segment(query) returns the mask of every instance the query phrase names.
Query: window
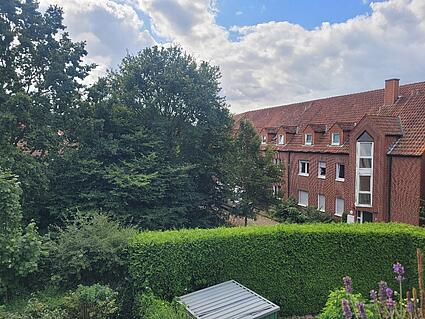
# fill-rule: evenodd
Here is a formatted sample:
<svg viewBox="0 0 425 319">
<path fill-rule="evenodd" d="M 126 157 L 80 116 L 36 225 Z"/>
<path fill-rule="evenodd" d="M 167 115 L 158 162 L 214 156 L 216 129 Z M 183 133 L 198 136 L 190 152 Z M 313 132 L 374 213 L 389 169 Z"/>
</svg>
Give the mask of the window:
<svg viewBox="0 0 425 319">
<path fill-rule="evenodd" d="M 318 168 L 318 177 L 324 179 L 326 176 L 326 162 L 319 161 Z"/>
<path fill-rule="evenodd" d="M 339 181 L 344 181 L 345 179 L 345 165 L 343 164 L 337 163 L 336 166 L 336 180 Z"/>
<path fill-rule="evenodd" d="M 361 211 L 357 212 L 357 222 L 360 223 L 373 222 L 373 214 L 370 212 L 364 211 Z"/>
<path fill-rule="evenodd" d="M 335 209 L 335 215 L 341 217 L 343 215 L 344 209 L 344 199 L 340 198 L 336 198 Z"/>
<path fill-rule="evenodd" d="M 305 134 L 305 145 L 312 145 L 313 143 L 313 135 L 311 134 Z"/>
<path fill-rule="evenodd" d="M 319 194 L 318 197 L 318 202 L 317 206 L 318 210 L 323 211 L 321 212 L 325 212 L 325 195 L 321 194 Z"/>
<path fill-rule="evenodd" d="M 273 158 L 272 161 L 273 164 L 276 165 L 281 165 L 282 161 L 280 158 Z"/>
<path fill-rule="evenodd" d="M 308 199 L 309 195 L 308 192 L 300 190 L 299 193 L 298 205 L 303 206 L 308 206 Z"/>
<path fill-rule="evenodd" d="M 299 175 L 305 176 L 309 176 L 309 162 L 304 160 L 300 160 L 299 163 Z"/>
<path fill-rule="evenodd" d="M 285 135 L 281 134 L 280 134 L 278 138 L 278 144 L 280 145 L 284 145 L 285 143 Z"/>
<path fill-rule="evenodd" d="M 357 148 L 356 153 L 357 157 L 356 166 L 356 202 L 357 206 L 372 206 L 372 195 L 373 173 L 373 143 L 370 136 L 365 132 L 359 139 L 357 143 Z"/>
<path fill-rule="evenodd" d="M 260 143 L 265 144 L 266 144 L 267 140 L 267 136 L 265 135 L 263 135 L 262 138 L 262 142 Z"/>
<path fill-rule="evenodd" d="M 340 145 L 340 133 L 332 133 L 332 138 L 331 145 Z"/>
</svg>

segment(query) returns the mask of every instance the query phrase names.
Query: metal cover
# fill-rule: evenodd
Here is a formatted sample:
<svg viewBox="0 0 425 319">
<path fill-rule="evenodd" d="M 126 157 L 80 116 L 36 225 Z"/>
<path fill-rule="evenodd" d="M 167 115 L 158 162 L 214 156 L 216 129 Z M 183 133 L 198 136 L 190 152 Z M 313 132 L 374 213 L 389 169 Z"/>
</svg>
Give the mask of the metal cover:
<svg viewBox="0 0 425 319">
<path fill-rule="evenodd" d="M 183 296 L 179 297 L 179 301 L 186 306 L 189 313 L 198 319 L 250 319 L 263 318 L 280 310 L 280 307 L 271 302 L 235 281 L 231 280 L 226 282 L 197 291 Z"/>
</svg>

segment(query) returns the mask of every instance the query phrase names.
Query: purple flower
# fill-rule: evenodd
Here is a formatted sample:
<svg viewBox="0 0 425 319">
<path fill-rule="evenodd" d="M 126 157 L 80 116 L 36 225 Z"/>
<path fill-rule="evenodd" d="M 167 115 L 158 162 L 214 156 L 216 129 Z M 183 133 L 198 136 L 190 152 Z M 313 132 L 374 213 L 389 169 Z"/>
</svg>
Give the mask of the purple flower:
<svg viewBox="0 0 425 319">
<path fill-rule="evenodd" d="M 405 279 L 403 275 L 404 275 L 405 271 L 403 266 L 398 262 L 394 264 L 393 265 L 393 270 L 396 275 L 395 279 L 400 283 Z"/>
<path fill-rule="evenodd" d="M 362 319 L 367 319 L 367 315 L 365 309 L 365 305 L 362 303 L 357 303 L 357 305 L 356 305 L 359 312 L 359 317 Z"/>
<path fill-rule="evenodd" d="M 342 299 L 342 306 L 343 312 L 345 319 L 352 319 L 353 314 L 350 307 L 348 300 L 344 299 Z"/>
<path fill-rule="evenodd" d="M 386 287 L 385 293 L 386 291 L 386 295 L 388 299 L 391 299 L 393 294 L 393 290 L 392 289 L 388 287 L 387 289 Z"/>
<path fill-rule="evenodd" d="M 411 314 L 412 314 L 414 310 L 414 306 L 411 299 L 410 293 L 408 290 L 407 295 L 407 301 L 406 308 L 408 313 Z"/>
<path fill-rule="evenodd" d="M 352 280 L 349 276 L 345 276 L 344 278 L 343 276 L 343 280 L 346 292 L 348 293 L 352 293 Z"/>
<path fill-rule="evenodd" d="M 375 290 L 371 290 L 370 293 L 370 297 L 371 301 L 375 303 L 377 300 L 377 292 Z"/>
<path fill-rule="evenodd" d="M 386 282 L 382 281 L 380 282 L 379 283 L 379 297 L 382 303 L 383 302 L 387 299 L 386 291 L 387 287 L 388 287 Z"/>
<path fill-rule="evenodd" d="M 390 298 L 386 301 L 386 303 L 388 310 L 392 311 L 393 310 L 394 310 L 395 305 L 395 301 Z"/>
</svg>

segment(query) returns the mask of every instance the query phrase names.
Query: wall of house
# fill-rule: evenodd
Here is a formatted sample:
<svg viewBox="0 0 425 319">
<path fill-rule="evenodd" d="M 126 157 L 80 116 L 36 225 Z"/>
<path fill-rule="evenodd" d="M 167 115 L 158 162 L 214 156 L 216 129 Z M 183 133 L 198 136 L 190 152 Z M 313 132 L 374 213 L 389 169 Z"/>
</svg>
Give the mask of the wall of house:
<svg viewBox="0 0 425 319">
<path fill-rule="evenodd" d="M 345 211 L 349 211 L 353 205 L 352 200 L 348 197 L 347 176 L 345 182 L 336 181 L 336 163 L 340 163 L 345 165 L 346 171 L 348 166 L 348 156 L 341 154 L 327 154 L 291 152 L 291 159 L 290 166 L 285 175 L 287 181 L 289 172 L 290 191 L 289 196 L 297 200 L 299 190 L 309 191 L 309 205 L 313 206 L 317 206 L 318 198 L 319 193 L 325 195 L 325 201 L 326 211 L 333 215 L 335 211 L 335 201 L 337 197 L 344 198 L 345 202 Z M 299 160 L 308 160 L 310 167 L 309 176 L 299 176 Z M 322 179 L 318 177 L 318 169 L 319 161 L 326 162 L 326 178 Z M 288 153 L 282 156 L 288 157 Z M 287 189 L 287 184 L 284 189 Z"/>
<path fill-rule="evenodd" d="M 391 197 L 391 221 L 403 222 L 418 225 L 419 223 L 419 213 L 420 197 L 423 192 L 423 183 L 421 186 L 421 183 L 423 176 L 422 168 L 423 164 L 423 157 L 394 156 L 392 160 Z"/>
</svg>

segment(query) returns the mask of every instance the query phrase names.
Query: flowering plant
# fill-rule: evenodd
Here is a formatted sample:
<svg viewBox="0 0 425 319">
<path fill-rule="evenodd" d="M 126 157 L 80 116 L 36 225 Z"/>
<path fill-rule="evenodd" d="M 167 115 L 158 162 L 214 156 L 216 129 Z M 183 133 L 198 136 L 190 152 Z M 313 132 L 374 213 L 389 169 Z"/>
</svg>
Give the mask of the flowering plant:
<svg viewBox="0 0 425 319">
<path fill-rule="evenodd" d="M 405 268 L 398 262 L 393 265 L 393 271 L 395 275 L 395 279 L 398 284 L 398 292 L 389 287 L 386 282 L 382 281 L 378 283 L 378 290 L 370 290 L 370 300 L 366 301 L 361 294 L 353 294 L 352 281 L 350 277 L 346 276 L 343 279 L 344 287 L 331 293 L 324 309 L 318 319 L 331 319 L 335 318 L 348 319 L 424 319 L 422 305 L 424 303 L 419 301 L 422 297 L 418 297 L 415 288 L 406 292 L 406 296 L 403 296 L 403 288 L 402 283 L 405 279 Z M 422 271 L 422 253 L 418 252 L 418 263 L 419 283 L 423 282 Z M 422 285 L 420 285 L 420 296 L 424 294 Z"/>
</svg>

